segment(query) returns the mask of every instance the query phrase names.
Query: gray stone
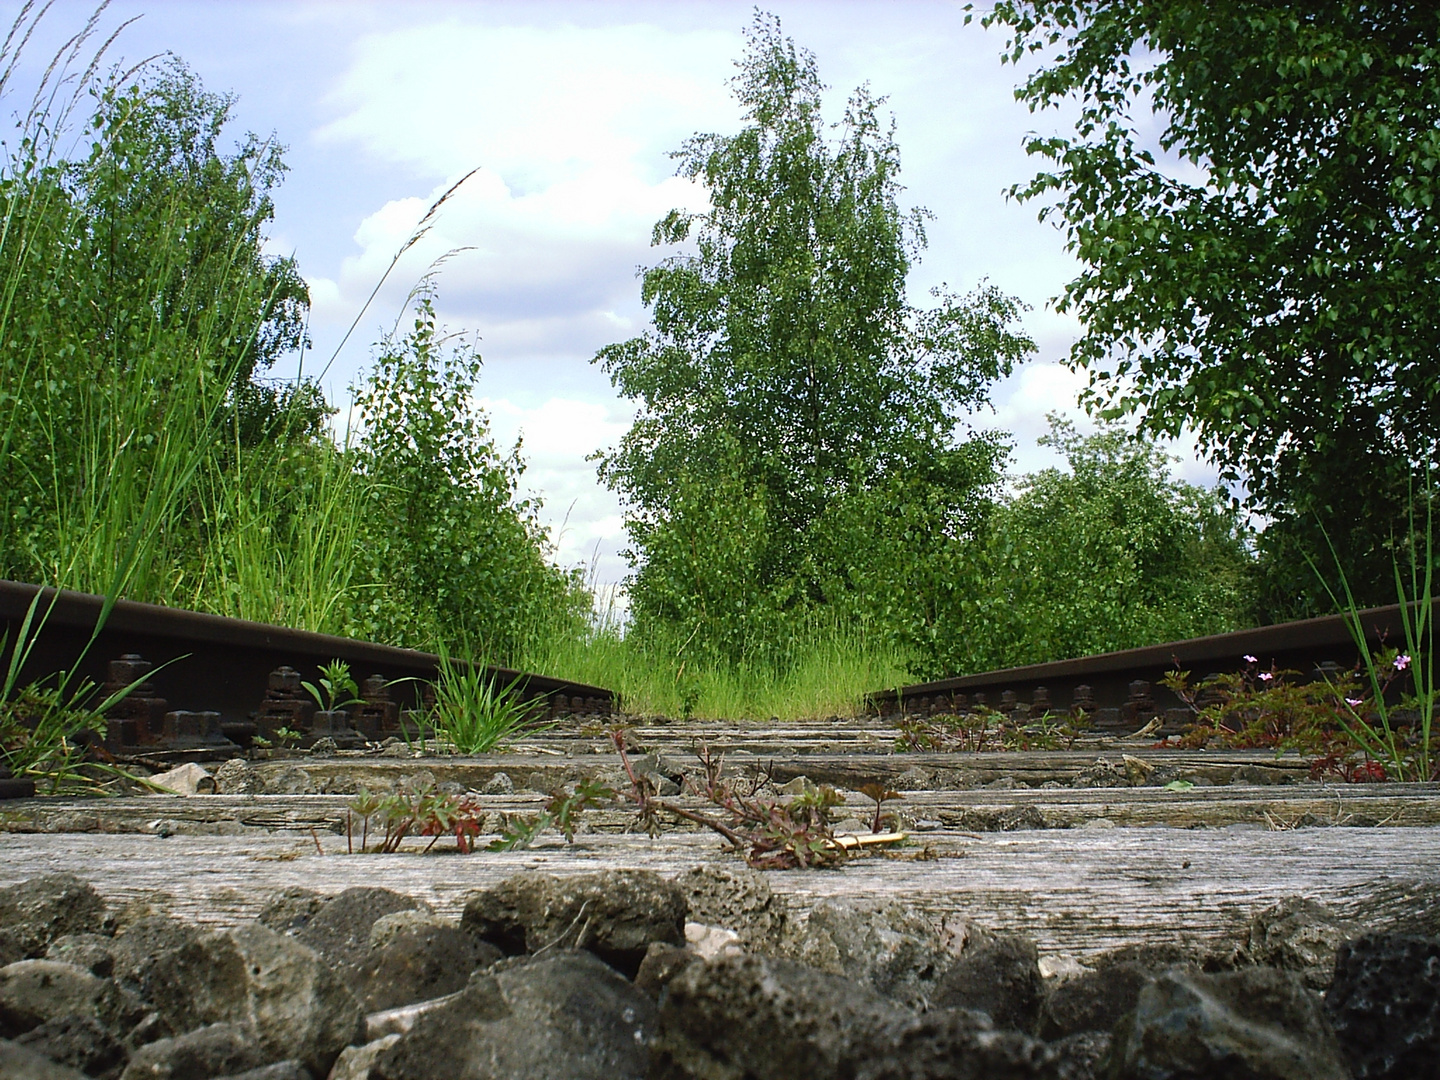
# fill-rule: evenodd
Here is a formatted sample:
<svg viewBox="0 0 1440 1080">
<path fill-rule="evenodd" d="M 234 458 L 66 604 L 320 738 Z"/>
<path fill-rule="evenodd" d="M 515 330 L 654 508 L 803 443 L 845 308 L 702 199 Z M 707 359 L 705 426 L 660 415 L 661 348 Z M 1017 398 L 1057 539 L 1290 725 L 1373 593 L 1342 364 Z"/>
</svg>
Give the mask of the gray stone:
<svg viewBox="0 0 1440 1080">
<path fill-rule="evenodd" d="M 803 924 L 791 927 L 778 953 L 828 973 L 845 976 L 907 1004 L 921 1005 L 928 1000 L 939 978 L 957 961 L 938 929 L 924 918 L 900 905 L 866 907 L 828 900 L 817 903 Z"/>
<path fill-rule="evenodd" d="M 496 771 L 481 789 L 481 793 L 487 795 L 508 795 L 513 793 L 515 789 L 513 782 L 509 775 L 502 771 Z"/>
<path fill-rule="evenodd" d="M 128 1032 L 143 1016 L 145 1011 L 138 999 L 123 990 L 111 979 L 103 979 L 78 966 L 45 959 L 19 961 L 0 969 L 0 1035 L 12 1038 L 50 1021 L 70 1016 L 90 1017 L 106 1030 L 118 1036 Z"/>
<path fill-rule="evenodd" d="M 246 1071 L 267 1063 L 266 1051 L 243 1025 L 231 1023 L 215 1023 L 176 1037 L 158 1040 L 138 1049 L 132 1056 L 122 1075 L 122 1080 L 205 1080 Z"/>
<path fill-rule="evenodd" d="M 856 1064 L 855 1080 L 1092 1080 L 1095 1048 L 1088 1044 L 1077 1047 L 1045 1044 L 1021 1032 L 992 1029 L 984 1014 L 961 1010 L 936 1010 L 919 1017 L 898 1030 L 873 1053 Z"/>
<path fill-rule="evenodd" d="M 679 795 L 682 789 L 679 783 L 660 772 L 653 770 L 644 774 L 643 778 L 647 783 L 654 794 L 661 797 L 669 797 Z"/>
<path fill-rule="evenodd" d="M 393 1033 L 359 1046 L 351 1046 L 342 1051 L 329 1075 L 328 1080 L 371 1080 L 373 1065 L 379 1054 L 394 1045 L 401 1037 L 401 1033 Z"/>
<path fill-rule="evenodd" d="M 783 895 L 774 893 L 765 874 L 746 867 L 726 867 L 706 865 L 696 867 L 676 877 L 676 883 L 685 895 L 689 920 L 734 931 L 747 951 L 770 952 L 780 944 L 789 921 L 788 906 Z"/>
<path fill-rule="evenodd" d="M 1000 806 L 978 806 L 966 808 L 947 816 L 947 824 L 959 829 L 982 832 L 1002 832 L 1045 829 L 1048 825 L 1043 813 L 1035 806 Z"/>
<path fill-rule="evenodd" d="M 1212 945 L 1173 940 L 1169 941 L 1145 941 L 1124 946 L 1098 955 L 1090 962 L 1095 971 L 1103 973 L 1120 966 L 1135 965 L 1154 976 L 1175 967 L 1183 967 L 1200 970 L 1204 965 Z"/>
<path fill-rule="evenodd" d="M 303 928 L 329 901 L 329 897 L 314 890 L 293 886 L 273 893 L 257 917 L 257 921 L 275 931 L 293 935 Z"/>
<path fill-rule="evenodd" d="M 704 962 L 694 951 L 659 942 L 650 945 L 634 979 L 635 987 L 650 998 L 658 1000 L 662 990 L 677 974 L 690 964 Z"/>
<path fill-rule="evenodd" d="M 392 1034 L 404 1034 L 409 1032 L 422 1016 L 430 1012 L 447 1008 L 461 995 L 463 991 L 447 996 L 366 1015 L 362 1039 L 367 1043 L 375 1041 Z M 472 983 L 476 976 L 472 976 Z"/>
<path fill-rule="evenodd" d="M 245 1071 L 215 1078 L 215 1080 L 314 1080 L 314 1074 L 299 1061 L 287 1060 Z"/>
<path fill-rule="evenodd" d="M 916 765 L 912 765 L 892 781 L 894 789 L 901 791 L 919 791 L 936 789 L 935 776 L 935 771 Z"/>
<path fill-rule="evenodd" d="M 214 777 L 197 763 L 189 762 L 149 778 L 151 783 L 176 795 L 189 796 L 214 793 L 218 790 Z"/>
<path fill-rule="evenodd" d="M 230 795 L 240 794 L 245 795 L 259 794 L 264 792 L 266 787 L 265 780 L 250 763 L 240 758 L 232 758 L 219 766 L 213 774 L 216 793 Z"/>
<path fill-rule="evenodd" d="M 358 1001 L 316 952 L 255 922 L 224 933 L 209 934 L 157 956 L 149 974 L 149 996 L 174 1031 L 185 1032 L 205 1024 L 236 1023 L 252 1031 L 266 1055 L 259 1064 L 292 1057 L 303 1062 L 317 1075 L 324 1075 L 341 1049 L 353 1040 L 363 1019 Z"/>
<path fill-rule="evenodd" d="M 55 939 L 65 934 L 98 933 L 106 928 L 106 903 L 89 884 L 70 874 L 57 874 L 39 877 L 0 890 L 0 966 L 20 959 L 41 957 Z"/>
<path fill-rule="evenodd" d="M 588 952 L 565 950 L 497 966 L 495 973 L 477 974 L 465 991 L 440 1008 L 420 1015 L 412 1029 L 376 1055 L 367 1075 L 374 1080 L 509 1080 L 528 1077 L 576 1080 L 638 1080 L 646 1076 L 655 1005 L 621 976 Z"/>
<path fill-rule="evenodd" d="M 988 1014 L 998 1028 L 1032 1031 L 1037 1023 L 1044 983 L 1038 964 L 1038 951 L 1033 941 L 1020 935 L 996 935 L 971 944 L 941 978 L 930 999 L 935 1007 L 974 1009 Z"/>
<path fill-rule="evenodd" d="M 49 945 L 44 958 L 77 965 L 102 978 L 112 975 L 114 967 L 114 939 L 104 935 L 94 934 L 67 934 L 58 938 Z"/>
<path fill-rule="evenodd" d="M 1344 940 L 1356 936 L 1358 929 L 1352 922 L 1340 918 L 1325 905 L 1300 897 L 1288 897 L 1254 916 L 1250 924 L 1247 948 L 1250 957 L 1255 963 L 1298 972 L 1310 988 L 1323 991 L 1329 987 L 1334 976 L 1337 949 Z"/>
<path fill-rule="evenodd" d="M 58 1064 L 34 1050 L 6 1039 L 0 1038 L 0 1076 L 7 1080 L 87 1080 L 84 1074 L 70 1067 Z"/>
<path fill-rule="evenodd" d="M 93 1016 L 71 1014 L 47 1021 L 16 1038 L 16 1042 L 40 1053 L 59 1064 L 65 1065 L 90 1075 L 100 1075 L 124 1064 L 128 1053 L 119 1039 Z"/>
<path fill-rule="evenodd" d="M 1050 1044 L 1057 1062 L 1063 1063 L 1063 1070 L 1074 1074 L 1078 1079 L 1089 1080 L 1098 1076 L 1112 1045 L 1111 1032 L 1091 1030 L 1078 1032 Z"/>
<path fill-rule="evenodd" d="M 405 909 L 382 916 L 372 924 L 369 936 L 369 946 L 371 950 L 382 948 L 397 935 L 402 932 L 428 926 L 439 927 L 453 926 L 449 921 L 427 909 Z"/>
<path fill-rule="evenodd" d="M 1111 1058 L 1112 1080 L 1234 1080 L 1346 1080 L 1348 1074 L 1319 996 L 1305 986 L 1299 975 L 1270 968 L 1250 968 L 1212 975 L 1178 969 L 1165 972 L 1141 990 L 1135 1008 L 1115 1030 Z"/>
<path fill-rule="evenodd" d="M 1085 1032 L 1112 1030 L 1122 1017 L 1134 1008 L 1140 992 L 1155 976 L 1152 971 L 1132 960 L 1109 965 L 1104 971 L 1088 971 L 1060 982 L 1047 995 L 1040 1009 L 1039 1033 L 1042 1038 L 1054 1040 Z"/>
<path fill-rule="evenodd" d="M 584 948 L 630 977 L 634 976 L 651 942 L 683 945 L 687 906 L 681 887 L 649 870 L 609 870 L 564 878 L 540 873 L 520 873 L 492 888 L 469 894 L 462 918 L 462 928 L 510 955 L 555 948 Z"/>
<path fill-rule="evenodd" d="M 158 959 L 171 951 L 198 941 L 204 934 L 198 928 L 167 915 L 150 915 L 138 919 L 115 937 L 111 946 L 112 974 L 116 980 L 146 1000 L 152 999 L 152 970 Z"/>
<path fill-rule="evenodd" d="M 310 774 L 297 766 L 287 766 L 272 773 L 266 778 L 263 793 L 270 795 L 304 795 L 317 793 L 317 788 Z"/>
<path fill-rule="evenodd" d="M 1342 945 L 1338 952 L 1333 984 L 1326 998 L 1327 1011 L 1357 1080 L 1417 1077 L 1434 1074 L 1440 1059 L 1440 939 L 1402 935 L 1368 935 Z"/>
<path fill-rule="evenodd" d="M 1082 769 L 1071 783 L 1071 788 L 1122 787 L 1129 787 L 1131 782 L 1122 763 L 1098 757 L 1093 764 Z"/>
<path fill-rule="evenodd" d="M 786 959 L 741 955 L 689 966 L 671 981 L 660 1005 L 659 1030 L 652 1048 L 651 1080 L 699 1080 L 717 1077 L 757 1080 L 917 1080 L 943 1077 L 964 1080 L 1058 1080 L 1085 1075 L 1070 1067 L 1054 1049 L 1022 1033 L 996 1031 L 984 1015 L 963 1010 L 942 1010 L 920 1015 L 848 980 Z"/>
<path fill-rule="evenodd" d="M 370 951 L 370 935 L 375 922 L 381 917 L 402 911 L 429 910 L 427 905 L 410 897 L 383 888 L 357 887 L 344 890 L 319 909 L 294 935 L 297 940 L 313 949 L 334 966 L 343 981 L 349 982 Z"/>
<path fill-rule="evenodd" d="M 452 994 L 464 989 L 472 972 L 489 965 L 502 957 L 501 950 L 450 924 L 434 922 L 434 916 L 402 911 L 377 920 L 371 936 L 382 941 L 354 966 L 348 982 L 367 1014 Z M 428 921 L 409 921 L 381 929 L 381 922 L 419 917 Z"/>
</svg>

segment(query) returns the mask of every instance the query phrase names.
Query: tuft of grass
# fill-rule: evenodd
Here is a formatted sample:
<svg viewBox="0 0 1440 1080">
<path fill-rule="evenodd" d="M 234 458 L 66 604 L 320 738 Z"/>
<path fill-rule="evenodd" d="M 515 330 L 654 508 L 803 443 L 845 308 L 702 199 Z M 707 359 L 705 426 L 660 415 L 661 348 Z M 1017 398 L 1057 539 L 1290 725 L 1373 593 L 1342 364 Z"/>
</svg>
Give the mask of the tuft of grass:
<svg viewBox="0 0 1440 1080">
<path fill-rule="evenodd" d="M 109 596 L 93 632 L 71 668 L 53 673 L 49 678 L 22 686 L 18 679 L 61 593 L 57 589 L 41 612 L 42 593 L 37 592 L 22 619 L 12 645 L 8 631 L 0 637 L 0 761 L 16 775 L 34 777 L 44 794 L 98 793 L 104 790 L 102 778 L 137 780 L 122 768 L 88 761 L 87 745 L 105 731 L 104 712 L 124 699 L 150 675 L 146 675 L 100 699 L 96 683 L 75 674 L 103 626 L 114 600 Z"/>
<path fill-rule="evenodd" d="M 1418 550 L 1412 479 L 1411 516 L 1405 566 L 1397 555 L 1392 563 L 1404 639 L 1404 653 L 1394 648 L 1373 653 L 1350 584 L 1330 536 L 1322 530 L 1337 572 L 1339 595 L 1312 561 L 1311 565 L 1338 609 L 1358 649 L 1369 693 L 1356 700 L 1337 695 L 1346 707 L 1340 721 L 1346 735 L 1369 758 L 1378 759 L 1395 779 L 1429 781 L 1440 777 L 1440 755 L 1434 745 L 1434 718 L 1440 698 L 1436 680 L 1435 575 L 1437 556 L 1434 540 L 1434 507 L 1436 496 L 1433 474 L 1427 469 L 1424 478 L 1424 552 Z M 1411 692 L 1402 695 L 1400 705 L 1415 716 L 1414 724 L 1403 728 L 1386 698 L 1391 681 L 1401 675 L 1409 677 Z"/>
<path fill-rule="evenodd" d="M 431 719 L 439 735 L 454 746 L 459 753 L 469 755 L 489 753 L 541 726 L 534 718 L 534 703 L 523 700 L 518 692 L 521 675 L 503 688 L 480 666 L 451 658 L 442 648 L 440 655 L 440 674 L 434 685 L 436 699 Z"/>
</svg>

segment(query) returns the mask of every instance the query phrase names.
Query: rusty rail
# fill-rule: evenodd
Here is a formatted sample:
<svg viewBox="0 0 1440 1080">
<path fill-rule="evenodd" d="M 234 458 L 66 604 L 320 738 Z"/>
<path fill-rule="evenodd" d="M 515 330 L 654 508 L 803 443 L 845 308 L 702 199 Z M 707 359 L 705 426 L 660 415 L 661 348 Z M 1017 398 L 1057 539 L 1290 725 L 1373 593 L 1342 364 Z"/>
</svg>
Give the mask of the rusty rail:
<svg viewBox="0 0 1440 1080">
<path fill-rule="evenodd" d="M 1214 674 L 1243 670 L 1250 655 L 1263 667 L 1297 670 L 1306 678 L 1321 677 L 1325 670 L 1348 669 L 1359 660 L 1358 650 L 1341 615 L 1310 619 L 1127 650 L 961 676 L 880 691 L 868 695 L 868 704 L 882 716 L 962 711 L 982 705 L 1006 713 L 1020 708 L 1027 714 L 1084 710 L 1098 728 L 1123 728 L 1163 716 L 1172 728 L 1191 716 L 1176 697 L 1158 684 L 1163 675 L 1178 668 L 1190 671 L 1194 682 Z M 1405 644 L 1399 604 L 1358 612 L 1370 644 Z M 1440 611 L 1439 599 L 1432 610 L 1432 620 Z"/>
<path fill-rule="evenodd" d="M 209 754 L 248 743 L 256 734 L 272 736 L 281 726 L 300 731 L 307 741 L 329 736 L 341 744 L 405 733 L 405 713 L 422 705 L 426 688 L 438 674 L 439 657 L 429 653 L 179 609 L 121 600 L 116 602 L 95 641 L 76 666 L 103 608 L 103 597 L 65 591 L 55 602 L 20 675 L 20 686 L 72 668 L 101 687 L 123 686 L 148 675 L 147 681 L 107 714 L 106 748 L 113 753 L 159 753 L 170 759 Z M 614 694 L 602 688 L 491 666 L 485 670 L 497 688 L 514 687 L 536 717 L 609 713 L 615 707 Z M 301 679 L 316 680 L 319 665 L 338 659 L 348 663 L 366 701 L 342 716 L 319 713 L 300 687 Z M 23 619 L 37 593 L 43 593 L 38 609 L 43 614 L 55 593 L 31 584 L 0 581 L 0 629 L 13 649 Z"/>
</svg>

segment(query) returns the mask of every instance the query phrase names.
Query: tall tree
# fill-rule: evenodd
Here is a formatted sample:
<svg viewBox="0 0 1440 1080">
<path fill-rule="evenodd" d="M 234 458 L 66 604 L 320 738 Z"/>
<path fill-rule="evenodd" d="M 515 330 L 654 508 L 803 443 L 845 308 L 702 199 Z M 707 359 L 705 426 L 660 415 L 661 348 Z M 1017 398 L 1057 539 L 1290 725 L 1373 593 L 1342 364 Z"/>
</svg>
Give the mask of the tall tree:
<svg viewBox="0 0 1440 1080">
<path fill-rule="evenodd" d="M 900 209 L 899 150 L 867 88 L 854 92 L 832 140 L 823 117 L 816 59 L 782 35 L 778 19 L 757 13 L 733 87 L 746 121 L 737 135 L 697 135 L 678 150 L 679 173 L 703 183 L 711 209 L 698 215 L 674 210 L 655 226 L 653 244 L 690 246 L 643 273 L 642 297 L 653 317 L 653 332 L 601 350 L 597 358 L 622 393 L 641 402 L 641 414 L 617 448 L 601 457 L 600 474 L 626 501 L 637 569 L 631 589 L 636 616 L 689 624 L 736 652 L 782 612 L 835 599 L 826 591 L 844 578 L 843 567 L 818 565 L 813 529 L 837 500 L 891 489 L 894 476 L 913 474 L 941 493 L 931 528 L 944 532 L 993 478 L 1002 449 L 993 439 L 958 443 L 953 434 L 964 413 L 985 400 L 986 388 L 1032 347 L 1026 336 L 1009 330 L 1022 305 L 987 285 L 964 297 L 936 292 L 937 305 L 921 311 L 907 303 L 904 285 L 913 260 L 924 245 L 924 211 Z M 720 506 L 706 492 L 727 495 Z"/>
<path fill-rule="evenodd" d="M 1262 541 L 1272 558 L 1270 609 L 1276 615 L 1301 613 L 1325 602 L 1300 555 L 1326 559 L 1322 528 L 1335 542 L 1361 600 L 1392 601 L 1392 540 L 1408 540 L 1409 479 L 1436 461 L 1440 433 L 1440 74 L 1440 8 L 1428 2 L 1333 0 L 1288 5 L 1251 0 L 1003 0 L 985 21 L 1009 26 L 1008 60 L 1039 53 L 1043 64 L 1016 92 L 1035 109 L 1080 102 L 1073 137 L 1031 137 L 1027 148 L 1054 165 L 1014 191 L 1021 198 L 1053 200 L 1083 268 L 1058 303 L 1085 324 L 1071 361 L 1090 373 L 1090 399 L 1109 415 L 1136 413 L 1149 433 L 1172 436 L 1191 424 L 1226 479 L 1243 483 L 1250 506 L 1273 520 Z M 1158 140 L 1148 142 L 1146 112 L 1159 124 Z"/>
</svg>

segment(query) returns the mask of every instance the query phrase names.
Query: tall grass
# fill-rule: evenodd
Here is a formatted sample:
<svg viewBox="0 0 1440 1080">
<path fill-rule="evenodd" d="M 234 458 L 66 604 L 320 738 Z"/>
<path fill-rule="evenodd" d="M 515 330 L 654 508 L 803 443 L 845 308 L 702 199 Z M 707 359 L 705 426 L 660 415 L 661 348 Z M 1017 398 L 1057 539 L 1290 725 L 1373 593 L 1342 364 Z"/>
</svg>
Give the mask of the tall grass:
<svg viewBox="0 0 1440 1080">
<path fill-rule="evenodd" d="M 862 624 L 821 617 L 811 618 L 794 631 L 782 655 L 728 662 L 686 656 L 687 642 L 663 633 L 628 634 L 611 609 L 581 634 L 565 626 L 543 641 L 526 660 L 533 669 L 618 692 L 624 708 L 632 714 L 721 720 L 809 720 L 858 714 L 867 693 L 908 682 L 910 658 L 888 637 Z"/>
<path fill-rule="evenodd" d="M 545 563 L 533 507 L 514 500 L 515 465 L 493 447 L 483 416 L 458 413 L 479 357 L 448 354 L 424 289 L 415 333 L 383 341 L 367 400 L 372 413 L 355 446 L 334 444 L 306 415 L 283 413 L 262 438 L 247 430 L 241 402 L 282 295 L 274 266 L 259 253 L 279 161 L 264 144 L 248 143 L 227 159 L 213 149 L 223 109 L 179 66 L 155 83 L 146 67 L 108 77 L 98 74 L 112 38 L 99 41 L 97 12 L 45 71 L 15 138 L 0 149 L 0 575 L 325 632 L 370 636 L 435 650 L 483 639 L 495 653 L 480 658 L 612 688 L 637 712 L 742 719 L 819 717 L 852 711 L 866 691 L 903 680 L 906 659 L 859 624 L 807 621 L 777 652 L 732 663 L 712 663 L 663 633 L 626 634 L 614 615 L 589 625 L 577 581 Z M 23 43 L 49 6 L 25 6 L 0 50 L 0 97 L 12 82 Z M 454 189 L 437 200 L 400 253 L 422 236 Z M 197 118 L 216 125 L 209 135 L 185 142 L 184 125 Z M 179 167 L 166 139 L 198 158 Z M 477 698 L 456 714 L 496 713 Z"/>
<path fill-rule="evenodd" d="M 210 462 L 198 486 L 207 531 L 192 576 L 171 593 L 176 603 L 230 616 L 320 632 L 343 633 L 352 603 L 376 586 L 366 579 L 354 556 L 364 539 L 365 484 L 344 453 L 302 444 L 236 454 L 232 466 L 222 469 Z"/>
<path fill-rule="evenodd" d="M 1416 528 L 1414 487 L 1412 480 L 1408 537 L 1403 567 L 1398 553 L 1392 566 L 1403 636 L 1403 653 L 1393 646 L 1378 653 L 1372 650 L 1348 577 L 1331 540 L 1321 527 L 1333 561 L 1340 587 L 1339 596 L 1312 561 L 1311 564 L 1339 611 L 1358 649 L 1369 690 L 1364 706 L 1345 699 L 1347 715 L 1340 720 L 1347 735 L 1366 755 L 1383 762 L 1395 779 L 1429 781 L 1440 777 L 1440 756 L 1435 745 L 1434 719 L 1440 695 L 1437 690 L 1435 605 L 1437 599 L 1435 580 L 1437 557 L 1434 530 L 1435 487 L 1433 474 L 1427 468 L 1424 480 L 1425 519 L 1423 533 Z M 1387 697 L 1387 689 L 1397 677 L 1411 689 L 1399 696 L 1402 709 L 1413 713 L 1414 723 L 1402 727 Z M 1423 553 L 1419 540 L 1423 534 Z"/>
<path fill-rule="evenodd" d="M 44 71 L 32 106 L 0 166 L 0 516 L 8 527 L 0 546 L 0 572 L 88 591 L 168 600 L 184 585 L 178 550 L 195 528 L 197 476 L 212 461 L 269 298 L 252 260 L 256 220 L 239 220 L 229 235 L 212 244 L 195 238 L 202 231 L 180 185 L 128 174 L 142 151 L 124 142 L 147 137 L 126 123 L 132 104 L 124 75 L 102 83 L 96 75 L 111 37 L 78 69 L 85 43 L 95 31 L 98 13 Z M 47 11 L 26 6 L 12 29 L 1 89 L 11 81 L 29 30 Z M 108 120 L 69 126 L 75 112 L 91 96 Z M 60 146 L 71 138 L 77 146 L 67 159 Z"/>
</svg>

